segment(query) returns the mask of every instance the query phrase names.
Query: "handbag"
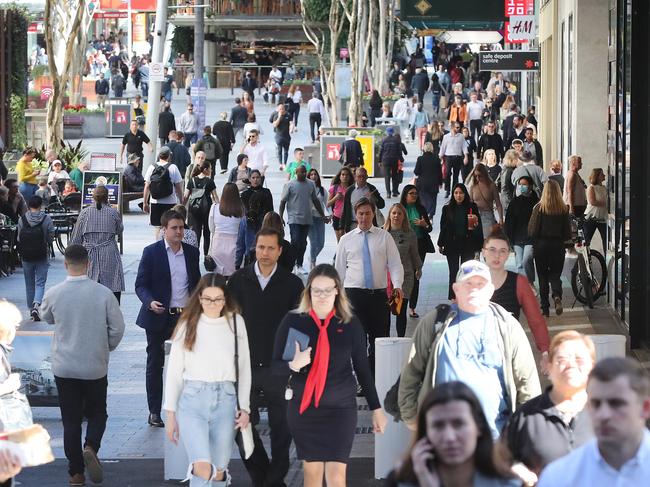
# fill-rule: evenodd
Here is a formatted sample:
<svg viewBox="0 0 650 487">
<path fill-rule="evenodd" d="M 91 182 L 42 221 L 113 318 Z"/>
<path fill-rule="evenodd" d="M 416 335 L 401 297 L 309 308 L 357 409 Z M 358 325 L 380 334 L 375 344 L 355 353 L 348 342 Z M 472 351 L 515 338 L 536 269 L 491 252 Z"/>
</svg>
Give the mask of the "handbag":
<svg viewBox="0 0 650 487">
<path fill-rule="evenodd" d="M 243 445 L 245 455 L 245 459 L 251 458 L 254 448 L 254 443 L 252 431 L 252 425 L 250 422 L 245 428 L 237 430 L 236 437 L 236 442 Z M 234 321 L 234 334 L 235 340 L 234 344 L 235 348 L 235 352 L 234 356 L 235 360 L 235 392 L 237 408 L 238 412 L 240 410 L 239 395 L 239 389 L 238 385 L 239 381 L 239 352 L 238 345 L 237 322 L 236 314 L 233 315 Z"/>
<path fill-rule="evenodd" d="M 430 234 L 426 233 L 424 237 L 417 239 L 419 253 L 422 254 L 431 253 L 435 253 L 435 247 L 432 241 Z"/>
<path fill-rule="evenodd" d="M 211 255 L 212 241 L 212 236 L 210 236 L 210 243 L 208 251 L 204 258 L 204 266 L 207 272 L 214 272 L 216 268 L 216 263 Z"/>
</svg>

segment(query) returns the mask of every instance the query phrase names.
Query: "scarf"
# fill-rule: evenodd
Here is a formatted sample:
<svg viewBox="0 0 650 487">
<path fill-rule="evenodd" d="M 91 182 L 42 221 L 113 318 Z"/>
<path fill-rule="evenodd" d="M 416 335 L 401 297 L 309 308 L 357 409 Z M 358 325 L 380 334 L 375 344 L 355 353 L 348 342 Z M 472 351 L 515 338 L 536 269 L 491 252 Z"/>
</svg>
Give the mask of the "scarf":
<svg viewBox="0 0 650 487">
<path fill-rule="evenodd" d="M 309 314 L 319 329 L 315 355 L 313 363 L 307 377 L 299 412 L 302 414 L 309 406 L 314 397 L 314 405 L 317 409 L 324 390 L 328 369 L 330 353 L 330 345 L 327 330 L 331 320 L 335 314 L 335 308 L 330 312 L 322 323 L 312 308 Z"/>
</svg>

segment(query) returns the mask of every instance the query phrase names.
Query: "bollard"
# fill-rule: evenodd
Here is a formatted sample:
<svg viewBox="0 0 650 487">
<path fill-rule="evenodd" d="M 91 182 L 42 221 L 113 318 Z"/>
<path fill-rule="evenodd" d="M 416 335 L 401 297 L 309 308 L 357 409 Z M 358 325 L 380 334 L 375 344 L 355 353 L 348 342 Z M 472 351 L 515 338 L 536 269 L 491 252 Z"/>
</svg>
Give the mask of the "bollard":
<svg viewBox="0 0 650 487">
<path fill-rule="evenodd" d="M 378 395 L 383 408 L 383 401 L 388 390 L 393 386 L 400 374 L 403 367 L 407 360 L 412 341 L 410 338 L 378 338 L 375 342 L 375 382 Z M 384 479 L 406 452 L 412 439 L 412 432 L 406 428 L 403 422 L 395 423 L 391 415 L 388 415 L 388 423 L 384 434 L 375 435 L 375 479 Z"/>
<path fill-rule="evenodd" d="M 623 335 L 616 335 L 600 334 L 598 335 L 588 335 L 595 345 L 596 351 L 596 361 L 609 357 L 626 357 L 626 347 L 627 337 Z"/>
<path fill-rule="evenodd" d="M 177 446 L 171 443 L 165 433 L 164 438 L 164 480 L 181 480 L 186 478 L 188 469 L 189 461 L 184 447 L 180 439 Z M 165 382 L 168 358 L 171 348 L 171 340 L 165 341 L 165 360 L 163 374 L 163 385 Z M 165 422 L 168 418 L 164 417 Z"/>
</svg>

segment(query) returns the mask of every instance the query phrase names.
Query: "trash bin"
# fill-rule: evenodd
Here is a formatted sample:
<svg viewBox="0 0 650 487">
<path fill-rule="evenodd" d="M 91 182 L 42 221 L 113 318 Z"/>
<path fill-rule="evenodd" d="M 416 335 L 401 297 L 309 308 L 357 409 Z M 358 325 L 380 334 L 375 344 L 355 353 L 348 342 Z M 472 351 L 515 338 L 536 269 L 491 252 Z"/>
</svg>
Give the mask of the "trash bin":
<svg viewBox="0 0 650 487">
<path fill-rule="evenodd" d="M 382 404 L 388 390 L 393 386 L 400 374 L 403 367 L 407 360 L 412 341 L 410 338 L 380 338 L 375 340 L 375 360 L 376 366 L 375 379 L 378 396 Z M 412 439 L 412 433 L 403 422 L 396 423 L 391 416 L 388 416 L 388 423 L 384 434 L 375 435 L 375 479 L 384 479 L 396 463 L 404 454 L 409 446 Z"/>
<path fill-rule="evenodd" d="M 623 335 L 614 335 L 600 334 L 598 335 L 589 335 L 589 337 L 594 343 L 596 350 L 596 359 L 599 360 L 609 357 L 626 357 L 626 349 L 627 337 Z"/>
<path fill-rule="evenodd" d="M 171 443 L 165 433 L 164 438 L 164 480 L 181 480 L 186 479 L 189 462 L 183 444 L 179 441 L 177 446 Z M 171 348 L 171 340 L 165 341 L 165 361 L 163 373 L 163 385 L 165 382 L 168 358 Z M 166 420 L 165 416 L 163 419 Z"/>
</svg>

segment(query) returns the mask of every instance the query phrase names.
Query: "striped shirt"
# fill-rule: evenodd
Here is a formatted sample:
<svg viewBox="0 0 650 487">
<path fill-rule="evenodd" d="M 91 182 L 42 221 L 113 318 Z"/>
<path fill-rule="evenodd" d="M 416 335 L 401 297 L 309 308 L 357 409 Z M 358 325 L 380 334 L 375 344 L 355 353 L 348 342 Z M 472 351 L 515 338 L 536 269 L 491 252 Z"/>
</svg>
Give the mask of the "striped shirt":
<svg viewBox="0 0 650 487">
<path fill-rule="evenodd" d="M 89 260 L 88 277 L 93 280 L 105 286 L 114 292 L 120 292 L 125 290 L 122 262 L 117 243 L 116 238 L 123 230 L 122 220 L 118 211 L 107 205 L 103 205 L 99 210 L 94 204 L 81 210 L 79 217 L 75 225 L 70 243 L 83 245 L 89 253 Z"/>
</svg>

